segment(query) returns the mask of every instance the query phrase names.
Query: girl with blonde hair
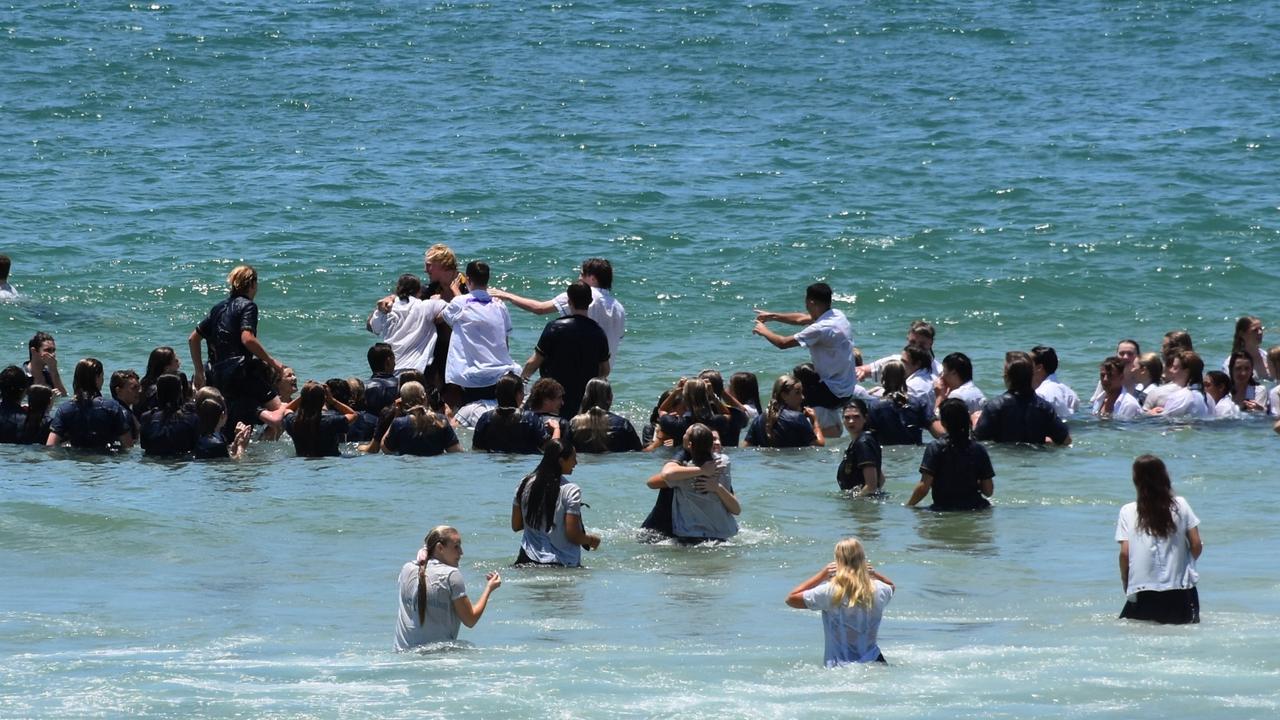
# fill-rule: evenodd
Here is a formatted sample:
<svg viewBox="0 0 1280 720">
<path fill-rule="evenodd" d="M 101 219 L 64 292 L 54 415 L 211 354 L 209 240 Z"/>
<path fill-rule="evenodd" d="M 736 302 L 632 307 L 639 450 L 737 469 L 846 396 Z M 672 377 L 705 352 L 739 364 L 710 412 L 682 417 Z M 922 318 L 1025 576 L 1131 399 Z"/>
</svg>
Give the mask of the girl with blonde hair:
<svg viewBox="0 0 1280 720">
<path fill-rule="evenodd" d="M 775 381 L 767 408 L 751 423 L 744 441 L 746 447 L 786 447 L 825 446 L 825 438 L 815 412 L 812 408 L 804 406 L 804 387 L 793 375 L 783 374 Z"/>
<path fill-rule="evenodd" d="M 491 595 L 502 583 L 499 572 L 491 571 L 485 575 L 485 587 L 479 599 L 473 603 L 467 593 L 458 565 L 463 553 L 461 536 L 457 529 L 442 524 L 429 531 L 415 559 L 404 564 L 398 579 L 399 609 L 395 643 L 397 650 L 404 651 L 430 644 L 457 640 L 460 624 L 473 628 L 484 613 Z"/>
<path fill-rule="evenodd" d="M 885 608 L 893 596 L 896 587 L 888 578 L 875 571 L 867 561 L 863 546 L 857 538 L 850 537 L 840 541 L 834 548 L 834 560 L 808 580 L 795 587 L 786 598 L 785 603 L 792 608 L 816 610 L 822 613 L 824 632 L 824 657 L 826 666 L 831 667 L 851 663 L 886 662 L 877 643 L 878 631 Z"/>
<path fill-rule="evenodd" d="M 418 456 L 431 456 L 462 451 L 459 440 L 440 404 L 438 393 L 433 392 L 435 403 L 429 401 L 427 389 L 420 383 L 411 380 L 400 388 L 399 408 L 403 414 L 392 421 L 380 444 L 382 452 Z"/>
</svg>

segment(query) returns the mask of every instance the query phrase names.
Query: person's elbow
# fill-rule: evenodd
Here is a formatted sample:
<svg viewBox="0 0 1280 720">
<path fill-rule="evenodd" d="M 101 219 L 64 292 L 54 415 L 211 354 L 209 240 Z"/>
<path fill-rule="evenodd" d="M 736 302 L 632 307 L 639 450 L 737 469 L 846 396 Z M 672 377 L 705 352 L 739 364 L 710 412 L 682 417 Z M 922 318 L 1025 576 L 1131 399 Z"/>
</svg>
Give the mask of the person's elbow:
<svg viewBox="0 0 1280 720">
<path fill-rule="evenodd" d="M 802 595 L 798 593 L 791 593 L 786 598 L 784 602 L 788 607 L 799 609 L 804 609 L 805 605 L 804 600 Z"/>
</svg>

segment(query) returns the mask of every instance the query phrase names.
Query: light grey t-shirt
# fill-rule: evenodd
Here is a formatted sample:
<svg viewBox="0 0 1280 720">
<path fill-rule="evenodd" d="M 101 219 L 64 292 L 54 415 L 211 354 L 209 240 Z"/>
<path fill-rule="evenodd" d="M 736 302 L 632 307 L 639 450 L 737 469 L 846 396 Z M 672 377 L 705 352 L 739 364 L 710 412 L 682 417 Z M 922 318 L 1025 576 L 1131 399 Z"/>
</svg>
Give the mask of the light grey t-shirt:
<svg viewBox="0 0 1280 720">
<path fill-rule="evenodd" d="M 739 530 L 736 520 L 713 491 L 698 492 L 693 489 L 694 480 L 690 479 L 671 485 L 673 489 L 672 524 L 674 534 L 679 537 L 726 539 L 735 536 Z M 730 461 L 725 455 L 717 453 L 713 457 L 717 467 L 719 480 L 729 491 L 733 492 L 730 474 Z"/>
<path fill-rule="evenodd" d="M 568 567 L 580 566 L 581 547 L 568 539 L 566 532 L 566 515 L 581 516 L 581 494 L 579 486 L 566 480 L 562 477 L 560 481 L 559 492 L 554 515 L 554 526 L 549 530 L 533 529 L 525 522 L 521 546 L 525 553 L 530 559 L 540 563 L 558 563 Z M 520 509 L 522 516 L 527 516 L 529 497 L 534 481 L 532 477 L 522 482 L 523 488 L 518 488 L 513 504 Z"/>
<path fill-rule="evenodd" d="M 827 667 L 856 662 L 875 662 L 881 653 L 877 641 L 878 631 L 885 608 L 893 596 L 894 588 L 872 577 L 874 588 L 872 607 L 868 608 L 860 606 L 847 606 L 835 607 L 832 602 L 834 589 L 829 581 L 802 593 L 806 609 L 821 611 L 824 631 L 824 660 Z"/>
<path fill-rule="evenodd" d="M 425 621 L 419 625 L 417 608 L 418 580 L 419 565 L 414 561 L 404 564 L 399 577 L 399 594 L 400 602 L 396 635 L 396 649 L 402 651 L 432 643 L 456 640 L 461 622 L 453 606 L 453 600 L 467 596 L 463 580 L 458 569 L 432 558 L 426 565 L 426 585 L 427 591 Z"/>
</svg>

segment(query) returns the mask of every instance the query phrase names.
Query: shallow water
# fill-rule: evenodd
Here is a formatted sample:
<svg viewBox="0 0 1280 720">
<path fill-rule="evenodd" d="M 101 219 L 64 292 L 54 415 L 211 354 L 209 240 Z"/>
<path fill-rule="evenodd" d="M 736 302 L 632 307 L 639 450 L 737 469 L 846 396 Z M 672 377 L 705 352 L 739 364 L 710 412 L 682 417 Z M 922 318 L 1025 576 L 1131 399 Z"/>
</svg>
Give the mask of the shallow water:
<svg viewBox="0 0 1280 720">
<path fill-rule="evenodd" d="M 805 358 L 750 336 L 752 306 L 799 310 L 806 283 L 830 281 L 869 358 L 897 351 L 909 320 L 925 316 L 939 325 L 938 350 L 973 356 L 979 385 L 991 394 L 1005 349 L 1056 345 L 1066 381 L 1087 397 L 1100 360 L 1126 335 L 1153 349 L 1166 329 L 1188 328 L 1212 367 L 1227 353 L 1235 316 L 1280 317 L 1270 291 L 1280 274 L 1273 132 L 1280 15 L 1271 3 L 1076 3 L 1070 10 L 1021 4 L 901 2 L 652 6 L 644 3 L 380 4 L 271 3 L 206 6 L 49 4 L 15 7 L 0 25 L 1 238 L 24 302 L 0 306 L 0 349 L 15 362 L 36 328 L 55 333 L 66 376 L 80 356 L 140 368 L 154 345 L 177 347 L 222 292 L 224 273 L 243 259 L 260 268 L 263 343 L 307 379 L 364 373 L 364 317 L 401 271 L 420 271 L 424 247 L 439 240 L 495 266 L 495 285 L 550 298 L 589 254 L 611 258 L 630 322 L 613 377 L 620 410 L 639 423 L 666 383 L 707 366 L 756 371 L 763 383 Z M 456 523 L 467 538 L 462 568 L 472 590 L 516 554 L 507 503 L 529 460 L 479 457 L 296 460 L 285 446 L 254 446 L 246 463 L 211 466 L 0 449 L 0 698 L 9 716 L 372 716 L 832 716 L 866 708 L 886 717 L 1130 717 L 1157 704 L 1176 716 L 1272 717 L 1280 704 L 1280 606 L 1275 567 L 1274 435 L 1264 423 L 1112 426 L 1078 420 L 1071 449 L 993 448 L 997 506 L 987 514 L 939 516 L 905 509 L 921 450 L 886 448 L 887 499 L 865 502 L 841 497 L 832 481 L 843 440 L 824 450 L 732 452 L 744 532 L 727 546 L 695 549 L 637 543 L 635 529 L 653 501 L 643 484 L 659 457 L 585 458 L 575 473 L 605 544 L 583 572 L 509 571 L 484 618 L 457 649 L 423 656 L 391 653 L 395 575 L 432 524 Z M 1168 628 L 1122 623 L 1113 534 L 1118 507 L 1131 498 L 1128 465 L 1142 451 L 1161 455 L 1202 521 L 1201 626 Z M 875 564 L 900 586 L 880 633 L 889 667 L 823 670 L 819 618 L 781 605 L 786 592 L 827 561 L 836 538 L 859 534 Z M 543 320 L 517 312 L 512 345 L 519 357 L 531 350 Z"/>
</svg>

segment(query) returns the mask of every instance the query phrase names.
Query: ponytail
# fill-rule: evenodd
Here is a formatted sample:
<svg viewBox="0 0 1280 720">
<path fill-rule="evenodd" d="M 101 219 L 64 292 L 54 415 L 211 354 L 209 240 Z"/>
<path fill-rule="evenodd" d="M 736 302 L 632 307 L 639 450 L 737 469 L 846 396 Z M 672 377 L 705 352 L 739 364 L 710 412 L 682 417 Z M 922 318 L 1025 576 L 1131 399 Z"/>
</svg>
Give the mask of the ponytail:
<svg viewBox="0 0 1280 720">
<path fill-rule="evenodd" d="M 418 584 L 415 599 L 415 609 L 417 613 L 419 625 L 424 624 L 427 606 L 426 568 L 429 560 L 433 558 L 437 546 L 441 543 L 458 536 L 458 532 L 455 528 L 445 525 L 440 525 L 432 529 L 424 539 L 424 546 L 418 552 L 415 562 L 418 566 Z"/>
<path fill-rule="evenodd" d="M 534 472 L 525 478 L 521 485 L 521 495 L 530 481 L 528 500 L 524 505 L 524 513 L 523 518 L 525 526 L 537 530 L 549 531 L 553 529 L 556 507 L 559 497 L 559 487 L 562 474 L 560 462 L 573 456 L 575 451 L 572 443 L 566 441 L 550 440 L 543 447 L 543 456 Z"/>
</svg>

